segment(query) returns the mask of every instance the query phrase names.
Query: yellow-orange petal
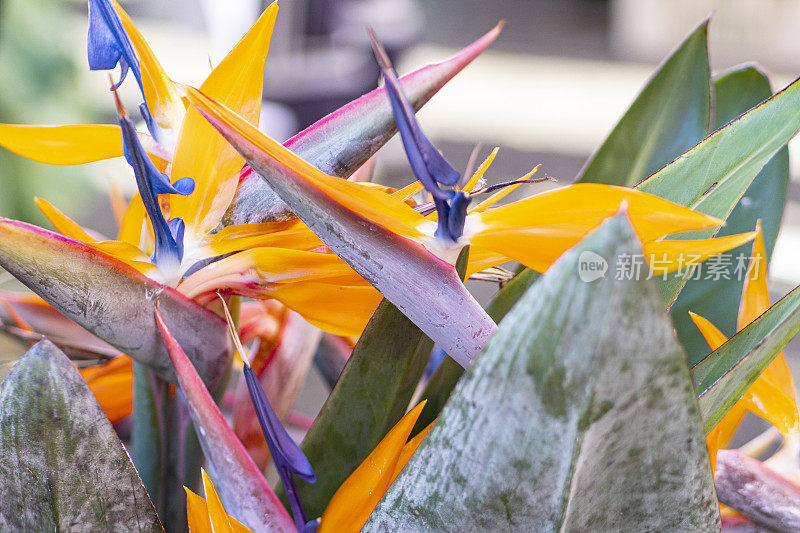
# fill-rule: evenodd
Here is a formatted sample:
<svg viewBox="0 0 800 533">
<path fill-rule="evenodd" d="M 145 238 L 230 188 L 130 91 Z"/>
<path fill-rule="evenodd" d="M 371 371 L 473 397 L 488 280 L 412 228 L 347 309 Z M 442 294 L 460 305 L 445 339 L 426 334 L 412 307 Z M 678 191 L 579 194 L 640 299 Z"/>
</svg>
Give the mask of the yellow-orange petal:
<svg viewBox="0 0 800 533">
<path fill-rule="evenodd" d="M 83 242 L 126 263 L 146 275 L 152 274 L 157 269 L 156 265 L 152 264 L 149 257 L 138 248 L 125 242 L 110 240 L 99 240 L 88 233 L 84 229 L 47 201 L 36 197 L 34 201 L 42 212 L 59 232 L 66 236 Z"/>
<path fill-rule="evenodd" d="M 123 155 L 121 131 L 117 125 L 91 125 L 39 126 L 0 124 L 0 145 L 21 156 L 42 163 L 54 165 L 77 165 L 121 156 Z"/>
<path fill-rule="evenodd" d="M 798 411 L 795 387 L 783 353 L 775 358 L 722 419 L 706 438 L 713 466 L 715 463 L 716 451 L 729 443 L 743 417 L 746 410 L 751 412 L 769 422 L 785 436 L 800 432 L 800 415 Z M 705 318 L 690 312 L 690 316 L 713 351 L 727 341 L 727 337 Z"/>
<path fill-rule="evenodd" d="M 132 410 L 133 388 L 133 369 L 132 360 L 127 356 L 118 356 L 104 364 L 80 369 L 80 373 L 86 381 L 109 420 L 114 423 L 131 414 Z"/>
<path fill-rule="evenodd" d="M 320 248 L 324 246 L 321 240 L 302 223 L 296 220 L 288 222 L 280 222 L 258 223 L 227 226 L 220 231 L 208 236 L 205 240 L 207 244 L 197 251 L 198 258 L 224 255 L 234 252 L 261 247 L 289 248 L 299 250 L 310 250 Z"/>
<path fill-rule="evenodd" d="M 721 331 L 708 320 L 700 315 L 690 311 L 690 317 L 710 347 L 712 351 L 716 350 L 722 345 L 729 339 Z"/>
<path fill-rule="evenodd" d="M 410 184 L 390 194 L 401 199 L 405 201 L 409 200 L 412 196 L 420 191 L 424 187 L 422 183 L 418 181 L 415 181 Z"/>
<path fill-rule="evenodd" d="M 425 218 L 396 196 L 390 195 L 371 187 L 327 175 L 314 167 L 263 133 L 225 106 L 215 101 L 196 89 L 183 85 L 186 95 L 194 106 L 230 126 L 249 142 L 269 156 L 295 172 L 298 180 L 314 188 L 348 210 L 374 222 L 397 234 L 409 237 L 418 237 L 423 236 L 418 227 L 425 222 Z"/>
<path fill-rule="evenodd" d="M 745 402 L 739 400 L 726 414 L 707 436 L 706 441 L 713 472 L 715 467 L 717 451 L 728 444 L 733 436 L 745 413 Z M 713 352 L 727 341 L 727 337 L 707 319 L 690 311 L 690 317 L 697 327 Z"/>
<path fill-rule="evenodd" d="M 253 289 L 272 284 L 300 282 L 327 278 L 335 279 L 343 276 L 357 281 L 361 279 L 348 265 L 334 254 L 322 253 L 291 249 L 262 247 L 243 251 L 210 264 L 189 276 L 178 287 L 178 291 L 190 298 L 221 289 Z"/>
<path fill-rule="evenodd" d="M 745 394 L 755 413 L 771 422 L 784 436 L 800 431 L 800 414 L 798 410 L 796 389 L 791 372 L 788 367 L 784 354 L 780 353 L 764 371 Z M 737 327 L 740 331 L 769 308 L 770 304 L 767 282 L 767 265 L 766 254 L 760 222 L 756 226 L 756 236 L 753 245 L 742 294 L 737 321 Z"/>
<path fill-rule="evenodd" d="M 138 192 L 133 197 L 129 203 L 122 220 L 118 235 L 118 240 L 138 247 L 151 253 L 153 249 L 147 247 L 152 245 L 152 229 L 150 226 L 144 205 Z"/>
<path fill-rule="evenodd" d="M 742 293 L 737 321 L 737 329 L 741 330 L 748 324 L 753 321 L 770 307 L 769 295 L 767 285 L 767 261 L 760 221 L 756 225 L 757 235 L 753 242 L 753 246 Z"/>
<path fill-rule="evenodd" d="M 644 246 L 645 257 L 649 264 L 652 271 L 656 276 L 689 268 L 693 265 L 746 243 L 755 238 L 756 232 L 745 233 L 707 239 L 691 240 L 662 240 L 646 242 Z"/>
<path fill-rule="evenodd" d="M 719 220 L 651 195 L 642 195 L 637 191 L 625 188 L 595 184 L 578 184 L 549 191 L 487 211 L 468 214 L 464 238 L 476 247 L 491 250 L 522 263 L 536 271 L 543 272 L 568 249 L 575 245 L 607 218 L 617 213 L 621 205 L 625 204 L 628 215 L 641 241 L 645 243 L 672 233 L 708 228 L 720 224 Z"/>
<path fill-rule="evenodd" d="M 100 240 L 92 236 L 87 232 L 78 224 L 68 217 L 49 202 L 41 198 L 36 197 L 34 202 L 47 219 L 51 222 L 57 231 L 68 237 L 90 244 Z"/>
<path fill-rule="evenodd" d="M 369 320 L 382 299 L 382 295 L 369 284 L 357 285 L 348 285 L 333 283 L 311 282 L 280 284 L 264 290 L 262 297 L 267 296 L 278 300 L 301 315 L 306 321 L 327 332 L 347 337 L 356 337 L 361 335 Z"/>
<path fill-rule="evenodd" d="M 564 231 L 571 230 L 582 235 L 619 211 L 622 204 L 626 204 L 626 211 L 641 241 L 646 242 L 679 232 L 705 229 L 720 225 L 722 221 L 658 197 L 628 188 L 598 184 L 576 184 L 547 191 L 485 212 L 478 215 L 483 226 L 480 231 L 489 233 L 517 228 L 562 227 Z"/>
<path fill-rule="evenodd" d="M 432 422 L 409 441 L 406 444 L 403 448 L 392 475 L 391 482 L 393 483 L 394 481 L 417 450 L 432 428 L 436 420 Z"/>
<path fill-rule="evenodd" d="M 331 499 L 323 514 L 320 522 L 319 533 L 338 533 L 359 532 L 393 480 L 393 475 L 404 446 L 425 404 L 424 400 L 406 414 L 387 434 L 369 455 L 338 489 Z"/>
<path fill-rule="evenodd" d="M 188 176 L 195 180 L 195 192 L 187 196 L 174 195 L 171 199 L 172 217 L 182 217 L 186 225 L 186 234 L 191 238 L 200 239 L 217 226 L 222 215 L 233 199 L 244 161 L 236 151 L 193 107 L 186 114 L 179 135 L 172 166 L 171 175 L 173 181 Z M 272 3 L 263 13 L 252 27 L 211 73 L 201 86 L 202 91 L 227 106 L 251 124 L 258 124 L 262 102 L 262 93 L 265 62 L 278 9 L 277 3 Z"/>
<path fill-rule="evenodd" d="M 747 411 L 745 404 L 742 402 L 737 402 L 711 431 L 707 436 L 706 440 L 712 471 L 715 471 L 716 460 L 717 452 L 721 449 L 725 448 L 730 442 Z"/>
<path fill-rule="evenodd" d="M 475 246 L 471 246 L 469 254 L 469 260 L 466 272 L 466 279 L 469 279 L 472 275 L 492 267 L 500 265 L 511 260 L 507 257 L 490 250 Z"/>
<path fill-rule="evenodd" d="M 163 69 L 153 52 L 135 25 L 127 14 L 116 1 L 112 0 L 112 4 L 115 9 L 136 53 L 141 71 L 144 97 L 151 115 L 157 124 L 165 129 L 177 131 L 185 113 L 185 107 L 174 85 Z"/>
<path fill-rule="evenodd" d="M 187 520 L 190 533 L 213 533 L 208 511 L 206 500 L 186 487 L 184 487 L 187 497 Z"/>
<path fill-rule="evenodd" d="M 201 471 L 205 495 L 206 505 L 208 510 L 208 514 L 214 533 L 233 533 L 233 529 L 230 523 L 228 515 L 225 511 L 221 501 L 214 488 L 213 484 L 203 468 Z"/>
<path fill-rule="evenodd" d="M 462 188 L 463 191 L 470 192 L 473 190 L 476 185 L 484 175 L 494 160 L 499 151 L 499 147 L 495 147 L 493 150 L 481 164 L 468 181 L 464 185 Z"/>
</svg>

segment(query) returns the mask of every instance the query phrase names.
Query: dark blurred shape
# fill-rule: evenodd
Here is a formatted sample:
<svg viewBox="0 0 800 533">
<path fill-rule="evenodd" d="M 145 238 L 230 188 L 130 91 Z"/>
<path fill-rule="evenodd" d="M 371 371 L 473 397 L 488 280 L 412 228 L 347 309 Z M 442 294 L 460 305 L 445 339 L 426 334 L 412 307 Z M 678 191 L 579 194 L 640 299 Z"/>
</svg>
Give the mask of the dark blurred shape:
<svg viewBox="0 0 800 533">
<path fill-rule="evenodd" d="M 415 0 L 308 0 L 281 6 L 282 11 L 281 24 L 290 24 L 291 45 L 271 51 L 265 83 L 265 98 L 288 106 L 297 117 L 299 127 L 304 128 L 318 119 L 375 87 L 379 78 L 379 71 L 372 57 L 365 29 L 368 25 L 373 27 L 386 46 L 391 57 L 395 58 L 415 42 L 422 29 L 422 11 Z"/>
</svg>

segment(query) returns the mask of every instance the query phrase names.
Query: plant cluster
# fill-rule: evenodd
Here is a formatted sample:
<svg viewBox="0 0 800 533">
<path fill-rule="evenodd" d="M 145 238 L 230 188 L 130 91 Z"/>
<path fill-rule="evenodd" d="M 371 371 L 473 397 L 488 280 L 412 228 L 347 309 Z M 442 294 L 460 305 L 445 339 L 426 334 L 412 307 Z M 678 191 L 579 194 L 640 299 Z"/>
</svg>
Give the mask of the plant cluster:
<svg viewBox="0 0 800 533">
<path fill-rule="evenodd" d="M 92 70 L 120 72 L 111 87 L 117 124 L 56 126 L 0 125 L 0 145 L 23 157 L 51 165 L 76 165 L 123 156 L 139 191 L 130 201 L 114 197 L 119 231 L 115 239 L 84 228 L 43 198 L 35 202 L 57 231 L 0 217 L 0 265 L 32 292 L 0 292 L 2 328 L 32 345 L 0 384 L 0 527 L 5 531 L 42 530 L 341 531 L 616 531 L 718 531 L 722 527 L 800 529 L 800 423 L 795 386 L 781 350 L 800 329 L 800 292 L 796 289 L 771 306 L 766 283 L 767 267 L 780 224 L 788 181 L 788 142 L 800 127 L 800 82 L 773 95 L 764 73 L 748 65 L 711 78 L 704 22 L 666 59 L 573 183 L 544 190 L 535 172 L 488 187 L 486 179 L 497 148 L 473 171 L 459 172 L 423 133 L 414 113 L 499 36 L 501 24 L 450 58 L 399 77 L 375 34 L 368 32 L 384 83 L 280 144 L 258 130 L 264 71 L 278 6 L 273 3 L 197 89 L 172 80 L 127 14 L 114 0 L 89 0 L 88 63 Z M 398 132 L 414 179 L 400 190 L 370 183 L 370 158 Z M 313 421 L 291 411 L 312 359 L 328 379 L 332 392 Z M 748 411 L 774 427 L 740 449 L 725 449 Z M 463 285 L 466 279 L 493 280 L 500 288 L 484 308 Z M 142 101 L 130 113 L 115 89 L 136 82 Z M 501 202 L 514 190 L 527 192 L 520 201 Z M 742 258 L 720 274 L 725 255 Z M 517 273 L 500 267 L 518 261 Z M 696 276 L 705 266 L 717 275 Z M 780 438 L 778 452 L 764 454 Z"/>
</svg>

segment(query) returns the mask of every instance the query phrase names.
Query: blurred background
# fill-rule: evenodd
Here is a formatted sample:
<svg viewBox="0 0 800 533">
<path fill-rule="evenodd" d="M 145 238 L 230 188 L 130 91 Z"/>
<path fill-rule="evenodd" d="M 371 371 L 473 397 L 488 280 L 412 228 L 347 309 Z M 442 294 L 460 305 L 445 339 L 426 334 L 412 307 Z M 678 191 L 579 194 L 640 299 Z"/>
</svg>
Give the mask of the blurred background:
<svg viewBox="0 0 800 533">
<path fill-rule="evenodd" d="M 419 114 L 424 129 L 455 166 L 463 170 L 476 143 L 483 157 L 496 145 L 502 149 L 488 176 L 491 183 L 516 178 L 542 162 L 542 172 L 566 184 L 572 180 L 668 52 L 711 13 L 710 44 L 712 71 L 720 72 L 747 61 L 756 61 L 770 74 L 774 89 L 782 88 L 800 74 L 800 0 L 445 0 L 282 0 L 267 66 L 261 128 L 281 141 L 345 103 L 375 87 L 379 77 L 363 28 L 372 26 L 393 57 L 401 73 L 452 54 L 503 19 L 507 23 L 497 43 L 444 88 Z M 0 0 L 0 123 L 113 123 L 114 116 L 105 73 L 89 72 L 86 63 L 86 2 L 82 0 Z M 122 2 L 171 76 L 180 81 L 197 85 L 256 18 L 266 4 L 260 0 L 130 0 Z M 0 214 L 47 225 L 33 204 L 33 196 L 45 197 L 81 223 L 110 234 L 115 230 L 107 198 L 110 182 L 132 189 L 133 178 L 119 160 L 78 167 L 49 167 L 26 161 L 0 149 Z M 800 282 L 800 145 L 792 147 L 792 181 L 784 224 L 771 265 L 773 301 Z M 412 179 L 397 138 L 378 154 L 376 181 L 402 186 Z M 800 348 L 796 342 L 789 350 L 794 368 L 800 370 Z M 124 86 L 135 99 L 135 83 Z"/>
</svg>

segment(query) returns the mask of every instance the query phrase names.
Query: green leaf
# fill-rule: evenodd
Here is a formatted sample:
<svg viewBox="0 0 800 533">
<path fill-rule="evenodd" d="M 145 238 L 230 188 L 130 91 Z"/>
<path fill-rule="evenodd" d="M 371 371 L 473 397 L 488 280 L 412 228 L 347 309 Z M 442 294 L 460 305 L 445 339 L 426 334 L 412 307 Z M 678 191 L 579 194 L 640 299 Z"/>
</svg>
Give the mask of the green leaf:
<svg viewBox="0 0 800 533">
<path fill-rule="evenodd" d="M 311 462 L 318 479 L 314 484 L 299 483 L 298 489 L 309 516 L 320 516 L 336 490 L 364 460 L 386 434 L 404 415 L 431 353 L 433 342 L 389 301 L 384 299 L 376 310 L 355 347 L 336 384 L 300 447 Z M 468 258 L 468 247 L 460 253 L 457 266 L 459 273 L 464 274 Z M 448 358 L 455 366 L 461 366 Z"/>
<path fill-rule="evenodd" d="M 759 172 L 794 135 L 800 127 L 800 83 L 796 81 L 771 98 L 716 131 L 677 159 L 637 186 L 641 190 L 725 220 Z M 684 276 L 673 276 L 661 284 L 662 293 L 669 304 L 673 303 L 685 280 Z M 681 235 L 674 238 L 708 238 L 716 231 L 713 229 Z"/>
<path fill-rule="evenodd" d="M 736 331 L 736 313 L 731 311 L 738 308 L 744 281 L 744 275 L 736 275 L 737 257 L 750 257 L 751 245 L 747 244 L 725 253 L 733 259 L 727 271 L 730 278 L 717 280 L 695 279 L 687 281 L 670 310 L 678 336 L 687 354 L 690 367 L 708 354 L 709 348 L 700 332 L 691 320 L 688 312 L 693 311 L 708 319 L 730 338 Z M 767 256 L 770 257 L 776 240 L 785 204 L 789 177 L 789 156 L 787 148 L 782 148 L 767 164 L 756 177 L 728 217 L 725 225 L 718 233 L 719 237 L 754 230 L 757 220 L 761 220 Z M 714 80 L 715 110 L 715 128 L 720 127 L 771 96 L 772 92 L 767 77 L 754 66 L 742 66 Z"/>
<path fill-rule="evenodd" d="M 586 284 L 578 276 L 579 253 L 589 250 L 611 260 L 623 254 L 641 253 L 640 245 L 624 215 L 613 218 L 556 262 L 516 305 L 458 385 L 436 425 L 374 511 L 363 531 L 516 531 L 615 531 L 635 529 L 645 531 L 719 531 L 719 515 L 698 407 L 683 353 L 675 338 L 656 283 L 650 280 L 616 280 L 612 275 Z"/>
<path fill-rule="evenodd" d="M 646 85 L 580 174 L 579 181 L 610 184 L 631 187 L 661 168 L 694 145 L 707 135 L 710 121 L 710 108 L 709 65 L 707 45 L 708 20 L 706 20 L 686 38 L 682 44 L 669 56 Z"/>
<path fill-rule="evenodd" d="M 800 287 L 797 287 L 758 318 L 697 364 L 692 370 L 706 434 L 714 427 L 786 345 L 800 330 Z"/>
<path fill-rule="evenodd" d="M 428 400 L 411 433 L 411 438 L 425 428 L 438 417 L 454 388 L 464 372 L 464 368 L 452 359 L 447 356 L 433 374 L 427 383 L 420 397 L 420 401 Z M 486 308 L 487 313 L 495 322 L 499 323 L 527 290 L 541 275 L 530 269 L 525 268 L 496 294 Z"/>
<path fill-rule="evenodd" d="M 369 454 L 385 434 L 404 414 L 433 347 L 433 342 L 389 301 L 383 300 L 371 319 L 353 351 L 338 381 L 304 440 L 301 447 L 313 466 L 318 479 L 313 485 L 300 482 L 298 488 L 309 516 L 320 516 L 336 490 Z"/>
<path fill-rule="evenodd" d="M 158 417 L 164 417 L 164 412 L 159 413 L 159 406 L 163 404 L 165 400 L 164 396 L 167 391 L 165 386 L 157 393 L 154 386 L 155 379 L 147 366 L 141 363 L 134 362 L 133 367 L 134 376 L 132 425 L 130 449 L 130 456 L 145 486 L 161 516 L 164 516 L 164 503 L 166 496 L 163 494 L 166 470 L 166 465 L 162 465 L 162 428 Z"/>
<path fill-rule="evenodd" d="M 46 339 L 36 344 L 13 368 L 0 385 L 0 520 L 0 530 L 8 531 L 162 531 L 159 520 L 137 473 L 110 423 L 84 380 L 64 354 Z"/>
<path fill-rule="evenodd" d="M 139 362 L 134 362 L 134 387 L 131 439 L 129 450 L 131 458 L 166 530 L 184 529 L 187 522 L 186 497 L 183 487 L 199 492 L 200 471 L 205 459 L 200 448 L 192 423 L 182 420 L 185 414 L 183 402 L 175 395 L 170 393 L 166 382 L 157 377 L 149 368 Z"/>
</svg>

